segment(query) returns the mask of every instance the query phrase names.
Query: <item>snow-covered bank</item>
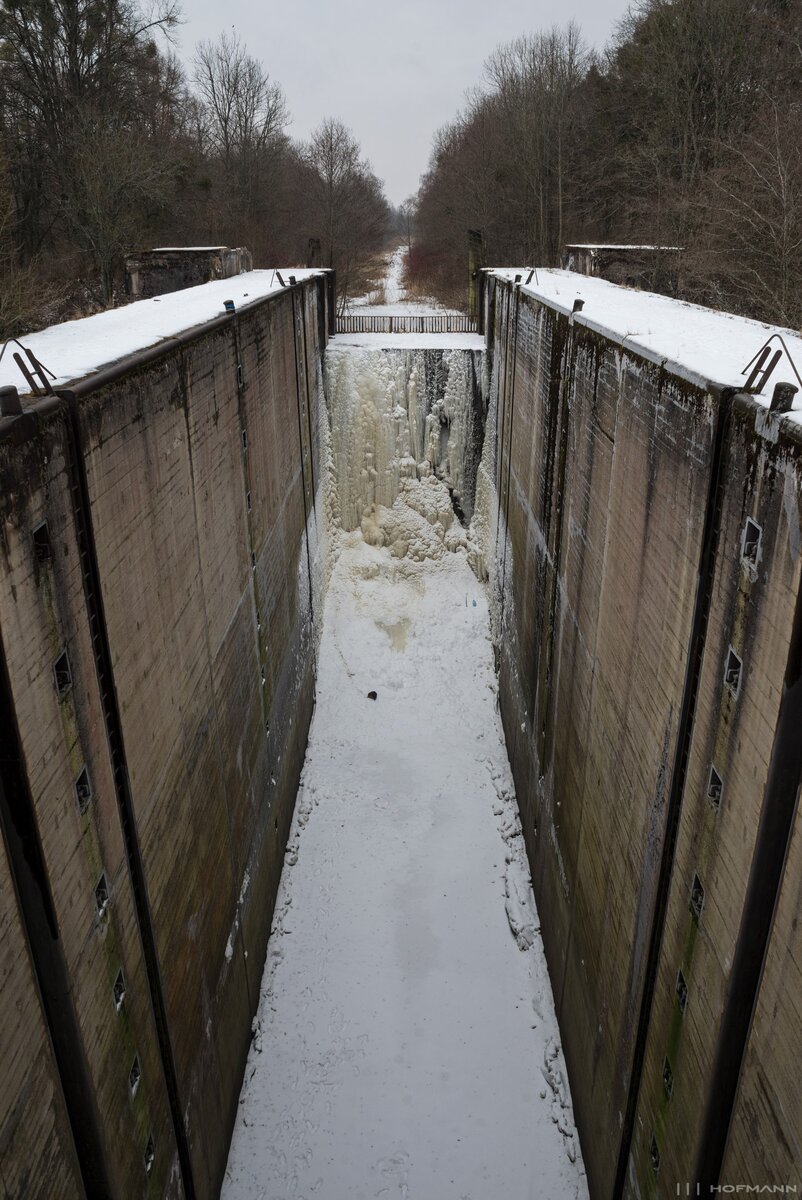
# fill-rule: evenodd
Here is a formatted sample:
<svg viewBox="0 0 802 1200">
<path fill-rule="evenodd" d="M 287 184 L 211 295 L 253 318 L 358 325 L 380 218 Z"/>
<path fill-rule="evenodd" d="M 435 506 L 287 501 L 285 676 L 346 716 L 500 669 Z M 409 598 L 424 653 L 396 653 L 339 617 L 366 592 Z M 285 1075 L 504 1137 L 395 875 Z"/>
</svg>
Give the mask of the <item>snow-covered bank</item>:
<svg viewBox="0 0 802 1200">
<path fill-rule="evenodd" d="M 224 1200 L 271 1200 L 318 1196 L 331 1200 L 392 1196 L 433 1200 L 586 1196 L 586 1190 L 498 712 L 485 591 L 459 552 L 420 563 L 368 545 L 354 533 L 345 537 L 327 599 L 320 653 L 317 706 L 262 985 L 262 999 L 223 1191 Z"/>
<path fill-rule="evenodd" d="M 424 315 L 452 313 L 456 311 L 447 308 L 433 297 L 409 300 L 403 281 L 407 248 L 403 243 L 395 249 L 386 261 L 386 272 L 380 289 L 379 302 L 375 302 L 376 296 L 370 294 L 358 297 L 349 302 L 347 310 L 366 315 L 387 315 L 391 314 Z"/>
</svg>

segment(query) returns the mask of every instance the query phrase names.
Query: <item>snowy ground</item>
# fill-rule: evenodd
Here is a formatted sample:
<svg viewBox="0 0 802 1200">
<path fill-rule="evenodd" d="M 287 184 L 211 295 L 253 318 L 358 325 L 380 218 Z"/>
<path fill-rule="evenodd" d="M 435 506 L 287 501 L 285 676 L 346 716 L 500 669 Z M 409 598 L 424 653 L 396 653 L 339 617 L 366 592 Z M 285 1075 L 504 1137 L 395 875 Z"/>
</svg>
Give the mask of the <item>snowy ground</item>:
<svg viewBox="0 0 802 1200">
<path fill-rule="evenodd" d="M 357 532 L 346 536 L 327 597 L 319 665 L 317 704 L 263 982 L 261 1004 L 222 1195 L 227 1200 L 368 1200 L 488 1200 L 587 1196 L 500 723 L 485 593 L 461 553 L 446 553 L 438 561 L 412 562 L 366 544 Z"/>
<path fill-rule="evenodd" d="M 437 478 L 417 430 L 426 419 L 416 372 L 397 372 L 410 356 L 383 361 L 375 336 L 366 344 L 330 349 L 328 411 L 338 427 L 329 445 L 322 413 L 323 457 L 349 478 L 329 481 L 328 504 L 335 527 L 348 507 L 354 532 L 333 529 L 335 563 L 326 597 L 318 664 L 317 702 L 277 903 L 251 1048 L 222 1194 L 224 1200 L 586 1200 L 587 1192 L 508 760 L 498 713 L 487 591 L 468 564 L 481 558 L 481 548 L 455 518 L 446 481 Z M 460 453 L 458 405 L 451 404 L 447 456 Z M 401 259 L 391 259 L 385 291 L 395 298 Z M 338 452 L 344 428 L 355 453 Z M 343 355 L 353 356 L 353 371 L 343 371 Z"/>
<path fill-rule="evenodd" d="M 387 259 L 386 271 L 381 290 L 381 302 L 376 302 L 376 296 L 369 294 L 350 301 L 348 307 L 349 312 L 357 312 L 361 315 L 443 315 L 457 311 L 445 308 L 436 298 L 422 298 L 415 301 L 408 299 L 403 284 L 404 260 L 407 250 L 406 245 L 399 245 Z"/>
</svg>

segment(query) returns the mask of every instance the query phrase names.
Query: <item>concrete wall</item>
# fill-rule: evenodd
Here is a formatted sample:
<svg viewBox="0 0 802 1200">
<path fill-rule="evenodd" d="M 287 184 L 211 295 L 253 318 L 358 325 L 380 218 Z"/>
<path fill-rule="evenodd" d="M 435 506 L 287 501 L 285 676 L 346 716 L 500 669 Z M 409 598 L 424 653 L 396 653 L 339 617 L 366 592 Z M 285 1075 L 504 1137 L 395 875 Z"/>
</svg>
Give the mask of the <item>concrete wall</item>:
<svg viewBox="0 0 802 1200">
<path fill-rule="evenodd" d="M 321 277 L 193 332 L 0 426 L 2 545 L 0 592 L 6 706 L 18 729 L 18 754 L 3 761 L 3 833 L 12 868 L 0 857 L 0 955 L 11 964 L 3 985 L 0 1039 L 14 1046 L 12 1075 L 0 1103 L 0 1176 L 9 1195 L 217 1196 L 220 1185 L 257 1001 L 264 953 L 314 697 L 312 587 L 318 531 L 312 467 L 325 321 L 325 287 Z M 37 894 L 50 893 L 56 940 L 42 936 Z M 54 662 L 66 648 L 72 681 L 61 697 L 55 687 Z M 37 554 L 33 530 L 46 521 L 50 555 Z M 86 766 L 92 798 L 80 804 L 74 783 Z M 121 968 L 126 997 L 118 1013 L 111 994 Z M 104 873 L 110 902 L 99 914 L 96 886 Z M 133 1095 L 128 1081 L 135 1055 L 142 1075 Z M 65 995 L 36 994 L 57 979 Z M 21 1002 L 29 1012 L 23 1040 L 18 1029 Z M 143 1163 L 150 1137 L 155 1158 L 148 1174 Z"/>
<path fill-rule="evenodd" d="M 314 698 L 314 627 L 325 525 L 320 506 L 320 358 L 330 323 L 322 277 L 207 325 L 0 424 L 0 709 L 5 733 L 0 768 L 0 1182 L 8 1196 L 215 1197 L 219 1188 L 249 1040 L 274 900 Z M 801 1185 L 802 939 L 800 932 L 802 725 L 802 438 L 793 424 L 638 355 L 585 323 L 494 280 L 484 290 L 495 387 L 486 432 L 497 511 L 488 554 L 497 592 L 500 697 L 592 1197 L 674 1197 L 679 1184 Z M 754 555 L 743 541 L 749 518 L 761 536 Z M 60 691 L 55 668 L 66 651 L 70 671 Z"/>
<path fill-rule="evenodd" d="M 564 269 L 577 273 L 602 278 L 621 285 L 635 287 L 673 296 L 677 294 L 678 276 L 683 250 L 671 247 L 656 247 L 632 245 L 578 244 L 565 244 L 561 256 L 561 264 Z"/>
<path fill-rule="evenodd" d="M 568 315 L 551 309 L 498 281 L 485 292 L 498 404 L 489 419 L 499 513 L 493 551 L 499 615 L 500 697 L 592 1196 L 676 1196 L 677 1184 L 764 1183 L 802 1186 L 799 1135 L 802 1101 L 795 1064 L 802 1060 L 800 1009 L 799 874 L 798 763 L 774 769 L 775 788 L 785 796 L 786 833 L 765 816 L 780 810 L 770 799 L 770 762 L 778 753 L 781 696 L 795 696 L 788 683 L 799 589 L 799 436 L 789 422 L 768 421 L 749 398 L 727 396 L 644 359 Z M 759 563 L 742 562 L 742 537 L 748 515 L 763 528 Z M 723 681 L 731 647 L 744 663 L 737 695 Z M 763 862 L 778 863 L 779 905 L 772 925 L 773 897 Z M 705 888 L 701 918 L 688 907 L 695 875 Z M 712 764 L 725 782 L 717 806 L 708 797 Z M 675 986 L 681 969 L 689 995 L 681 1012 Z"/>
<path fill-rule="evenodd" d="M 58 1195 L 67 1198 L 83 1195 L 58 1073 L 36 988 L 36 984 L 19 915 L 4 844 L 0 843 L 0 976 L 3 992 L 3 1019 L 0 1025 L 0 1060 L 3 1064 L 3 1088 L 0 1094 L 0 1184 L 3 1196 L 15 1200 L 28 1196 Z"/>
<path fill-rule="evenodd" d="M 719 1041 L 727 1009 L 739 997 L 733 970 L 743 938 L 762 916 L 748 898 L 750 873 L 764 874 L 755 851 L 764 807 L 800 588 L 799 558 L 800 437 L 795 427 L 771 428 L 747 399 L 734 400 L 725 437 L 717 494 L 717 541 L 711 583 L 709 623 L 704 645 L 663 947 L 648 1042 L 633 1161 L 640 1177 L 650 1179 L 643 1160 L 652 1127 L 657 1131 L 666 1176 L 690 1179 L 710 1140 L 727 1136 L 715 1123 L 724 1120 Z M 793 1063 L 799 1063 L 802 1049 L 798 994 L 792 987 L 799 974 L 800 948 L 794 927 L 799 914 L 799 873 L 792 856 L 802 834 L 797 816 L 781 887 L 782 900 L 774 925 L 724 1162 L 723 1179 L 732 1183 L 802 1184 L 801 1091 Z M 762 527 L 759 560 L 755 567 L 742 559 L 742 540 L 747 517 Z M 723 681 L 730 648 L 744 661 L 738 695 Z M 688 908 L 694 874 L 705 888 L 703 915 L 698 922 Z M 688 1003 L 683 1015 L 676 997 L 677 972 L 681 970 L 688 986 Z M 788 846 L 783 836 L 770 853 L 780 872 Z M 718 804 L 709 797 L 712 768 L 724 783 Z M 670 1101 L 661 1077 L 667 1059 L 675 1083 Z M 786 790 L 787 801 L 795 807 L 799 779 Z"/>
<path fill-rule="evenodd" d="M 125 293 L 135 299 L 159 296 L 219 279 L 231 278 L 252 269 L 252 257 L 247 248 L 211 247 L 207 248 L 170 248 L 151 250 L 126 257 Z"/>
</svg>

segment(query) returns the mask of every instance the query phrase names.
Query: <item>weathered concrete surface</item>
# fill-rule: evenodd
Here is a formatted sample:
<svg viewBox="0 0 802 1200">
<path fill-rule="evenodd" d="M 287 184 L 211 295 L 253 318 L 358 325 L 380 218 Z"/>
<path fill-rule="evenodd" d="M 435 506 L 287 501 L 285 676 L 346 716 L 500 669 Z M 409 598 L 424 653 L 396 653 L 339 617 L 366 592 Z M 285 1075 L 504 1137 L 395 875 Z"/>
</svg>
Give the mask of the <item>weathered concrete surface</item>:
<svg viewBox="0 0 802 1200">
<path fill-rule="evenodd" d="M 663 835 L 668 777 L 674 752 L 693 607 L 701 527 L 687 521 L 674 530 L 679 502 L 704 507 L 707 479 L 695 460 L 710 455 L 710 413 L 704 398 L 687 389 L 670 389 L 657 371 L 618 357 L 591 337 L 567 341 L 568 321 L 520 302 L 514 370 L 507 373 L 501 412 L 500 486 L 509 534 L 504 591 L 509 594 L 502 626 L 502 708 L 515 732 L 514 768 L 519 795 L 528 796 L 525 824 L 571 1078 L 582 1078 L 576 1100 L 578 1120 L 588 1146 L 588 1174 L 596 1194 L 609 1192 L 619 1149 L 610 1134 L 611 1114 L 624 1114 Z M 528 435 L 533 408 L 530 380 L 542 399 L 533 437 Z M 665 437 L 668 405 L 679 415 L 670 437 Z"/>
<path fill-rule="evenodd" d="M 242 485 L 230 488 L 231 463 L 225 452 L 230 413 L 224 380 L 225 366 L 235 371 L 229 338 L 222 332 L 151 370 L 87 398 L 80 410 L 98 557 L 132 793 L 162 975 L 183 1111 L 198 1135 L 192 1139 L 195 1175 L 213 1178 L 215 1145 L 212 1129 L 226 1124 L 225 1100 L 239 1065 L 237 1031 L 249 1024 L 246 966 L 236 921 L 238 886 L 232 852 L 236 815 L 229 812 L 225 773 L 228 762 L 236 770 L 236 751 L 224 756 L 212 670 L 220 623 L 232 620 L 240 604 L 222 606 L 224 581 L 242 585 L 239 558 L 244 559 L 244 518 L 231 507 L 244 509 Z M 224 956 L 230 930 L 234 930 L 233 954 Z"/>
<path fill-rule="evenodd" d="M 204 248 L 167 248 L 145 251 L 127 257 L 125 286 L 127 295 L 137 299 L 159 296 L 219 279 L 226 279 L 250 270 L 252 266 L 252 256 L 245 247 L 233 248 L 221 246 Z"/>
<path fill-rule="evenodd" d="M 800 579 L 800 446 L 790 429 L 773 442 L 758 431 L 766 425 L 755 406 L 744 400 L 735 403 L 726 441 L 717 502 L 720 510 L 710 610 L 666 922 L 647 1050 L 634 1149 L 632 1194 L 660 1194 L 648 1164 L 649 1139 L 655 1130 L 666 1180 L 693 1178 L 707 1112 L 719 1103 L 713 1076 L 714 1059 L 742 922 L 745 896 L 768 775 Z M 792 855 L 786 868 L 783 896 L 753 1029 L 745 1076 L 722 1175 L 726 1183 L 800 1184 L 800 1089 L 793 1063 L 801 1060 L 799 1001 L 792 982 L 800 964 L 793 926 L 799 913 L 799 888 Z M 754 567 L 742 558 L 743 535 L 747 517 L 762 527 L 759 560 Z M 730 646 L 744 660 L 744 670 L 737 697 L 723 680 Z M 690 912 L 689 895 L 695 874 L 706 889 L 700 922 Z M 682 971 L 689 992 L 684 1015 L 676 995 L 677 971 Z M 724 783 L 717 805 L 710 795 L 711 768 Z M 666 1061 L 674 1084 L 669 1098 L 662 1076 Z"/>
<path fill-rule="evenodd" d="M 103 723 L 75 528 L 68 429 L 62 409 L 39 421 L 23 417 L 29 435 L 16 444 L 9 438 L 1 443 L 3 550 L 0 577 L 3 646 L 28 783 L 82 1042 L 81 1054 L 86 1063 L 102 1131 L 108 1175 L 116 1194 L 179 1195 L 178 1189 L 167 1185 L 175 1166 L 163 1081 Z M 62 699 L 55 693 L 53 663 L 66 647 L 74 682 Z M 11 1170 L 32 1169 L 44 1152 L 30 1133 L 15 1149 L 23 1154 L 23 1168 L 11 1158 Z M 38 562 L 31 532 L 46 520 L 52 551 L 51 561 Z M 74 781 L 86 766 L 93 796 L 84 813 L 79 806 Z M 159 1155 L 148 1178 L 142 1163 L 148 1135 L 158 1129 Z M 100 917 L 94 889 L 105 872 L 111 903 Z M 126 998 L 118 1014 L 111 990 L 121 967 L 126 981 Z M 135 1055 L 139 1056 L 143 1079 L 131 1098 L 127 1083 Z M 25 1196 L 51 1195 L 47 1176 L 23 1191 Z M 3 1025 L 16 1009 L 3 986 Z M 36 1011 L 36 993 L 32 990 L 26 1003 Z"/>
<path fill-rule="evenodd" d="M 724 1166 L 727 1180 L 764 1179 L 799 1186 L 802 1157 L 802 1085 L 800 1081 L 800 1030 L 802 1026 L 802 933 L 799 926 L 802 907 L 802 822 L 797 818 L 784 876 L 780 902 L 769 947 L 759 999 L 743 1069 Z"/>
<path fill-rule="evenodd" d="M 44 1019 L 37 999 L 36 986 L 16 903 L 4 843 L 0 839 L 0 980 L 2 984 L 3 1019 L 0 1023 L 0 1061 L 3 1065 L 3 1086 L 0 1090 L 0 1186 L 8 1200 L 20 1200 L 27 1196 L 57 1195 L 67 1200 L 84 1195 L 74 1151 L 67 1113 Z"/>
<path fill-rule="evenodd" d="M 592 1195 L 668 1196 L 697 1177 L 706 1130 L 718 1123 L 719 1042 L 736 998 L 729 997 L 731 966 L 747 923 L 744 907 L 775 732 L 799 586 L 799 454 L 794 430 L 767 423 L 751 400 L 722 398 L 646 362 L 624 347 L 496 281 L 486 291 L 497 388 L 495 482 L 500 513 L 495 546 L 501 703 Z M 799 1142 L 800 1087 L 791 1064 L 800 1062 L 798 910 L 799 827 L 794 834 L 721 1176 L 722 1182 L 802 1184 Z M 765 529 L 758 571 L 740 562 L 746 516 Z M 745 662 L 737 700 L 723 684 L 730 646 Z M 706 888 L 701 921 L 688 908 L 695 873 Z M 708 797 L 711 763 L 725 779 L 718 811 Z M 680 1014 L 675 988 L 680 968 L 689 991 L 685 1015 Z"/>
<path fill-rule="evenodd" d="M 325 514 L 320 511 L 319 356 L 329 323 L 325 282 L 315 279 L 167 346 L 111 377 L 0 425 L 0 610 L 3 706 L 14 718 L 2 761 L 0 869 L 0 1062 L 0 1181 L 9 1196 L 81 1195 L 86 1133 L 71 1114 L 61 1052 L 69 1019 L 89 1094 L 87 1115 L 113 1196 L 182 1196 L 178 1130 L 187 1140 L 196 1195 L 217 1195 L 250 1035 L 258 984 L 314 696 L 314 623 Z M 499 399 L 488 424 L 499 518 L 493 533 L 501 703 L 592 1195 L 666 1198 L 701 1172 L 718 1138 L 722 1183 L 802 1186 L 802 1087 L 799 777 L 778 797 L 776 784 L 799 613 L 802 471 L 798 429 L 760 414 L 752 401 L 686 382 L 566 316 L 493 282 L 485 293 Z M 55 1030 L 41 982 L 42 949 L 24 887 L 15 820 L 35 831 L 64 974 L 64 1018 Z M 769 816 L 779 801 L 788 819 L 772 846 L 777 898 L 752 894 Z M 743 561 L 747 517 L 762 529 L 757 562 Z M 67 649 L 72 683 L 58 696 L 53 663 Z M 743 663 L 737 691 L 723 678 L 731 648 Z M 51 554 L 38 554 L 32 532 L 46 520 Z M 92 786 L 88 804 L 79 803 L 75 783 L 85 766 Z M 705 890 L 700 914 L 688 908 L 695 876 Z M 100 915 L 95 891 L 102 871 L 111 901 Z M 118 1013 L 111 992 L 121 968 L 127 993 Z M 764 943 L 745 957 L 745 947 L 763 920 Z M 133 1097 L 128 1082 L 135 1054 L 142 1073 Z M 722 780 L 721 795 L 710 795 L 711 767 Z M 151 1135 L 155 1157 L 148 1174 L 143 1159 Z M 683 1012 L 677 994 L 678 971 L 688 992 Z M 739 1009 L 755 1013 L 737 1037 Z M 133 844 L 124 801 L 130 786 Z M 147 964 L 151 929 L 157 970 Z"/>
<path fill-rule="evenodd" d="M 98 678 L 103 647 L 90 636 L 87 587 L 76 534 L 78 508 L 88 523 L 105 625 L 149 915 L 155 943 L 181 1114 L 198 1198 L 218 1195 L 247 1050 L 265 947 L 313 702 L 314 672 L 310 566 L 315 573 L 315 500 L 311 480 L 311 413 L 318 405 L 326 286 L 321 278 L 260 304 L 87 388 L 75 387 L 73 399 L 48 403 L 48 416 L 7 423 L 0 449 L 4 554 L 0 568 L 2 638 L 33 803 L 94 1097 L 95 1118 L 114 1197 L 184 1194 L 133 894 Z M 24 1067 L 53 1100 L 22 1142 L 14 1132 L 25 1111 L 28 1075 L 18 1073 L 18 1090 L 4 1093 L 0 1129 L 0 1177 L 16 1178 L 28 1162 L 51 1162 L 47 1175 L 30 1179 L 25 1196 L 44 1195 L 60 1169 L 66 1195 L 81 1193 L 52 1066 L 34 1021 Z M 60 700 L 54 686 L 53 661 L 67 647 L 74 684 Z M 3 938 L 19 938 L 19 911 L 4 881 Z M 31 532 L 46 519 L 53 560 L 38 562 Z M 92 783 L 92 800 L 82 813 L 73 784 L 85 763 Z M 0 1027 L 4 1038 L 14 1030 L 13 989 L 4 986 Z M 111 902 L 99 918 L 94 890 L 105 871 Z M 112 1001 L 112 986 L 122 965 L 127 993 L 119 1014 Z M 142 1080 L 131 1098 L 127 1081 L 136 1053 Z M 149 1175 L 143 1161 L 151 1134 L 155 1156 Z M 71 441 L 69 411 L 75 413 L 76 435 Z"/>
</svg>

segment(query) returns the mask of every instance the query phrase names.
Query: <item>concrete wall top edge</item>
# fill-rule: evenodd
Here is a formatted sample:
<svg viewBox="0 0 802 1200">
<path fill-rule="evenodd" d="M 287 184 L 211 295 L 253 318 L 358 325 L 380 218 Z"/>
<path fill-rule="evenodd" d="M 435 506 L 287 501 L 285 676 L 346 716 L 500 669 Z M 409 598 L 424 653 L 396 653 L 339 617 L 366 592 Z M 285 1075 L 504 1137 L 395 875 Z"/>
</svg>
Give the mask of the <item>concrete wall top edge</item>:
<svg viewBox="0 0 802 1200">
<path fill-rule="evenodd" d="M 742 413 L 754 421 L 756 435 L 795 456 L 802 450 L 802 413 L 770 415 L 764 396 L 746 393 L 731 385 L 723 384 L 693 370 L 682 363 L 665 356 L 618 333 L 603 321 L 591 318 L 582 313 L 572 313 L 570 306 L 552 298 L 547 298 L 522 289 L 524 300 L 534 307 L 549 311 L 573 325 L 579 331 L 587 330 L 589 334 L 598 336 L 632 359 L 656 367 L 718 401 L 725 394 L 731 397 Z M 495 276 L 496 284 L 511 289 L 517 286 L 508 278 Z"/>
<path fill-rule="evenodd" d="M 168 357 L 181 347 L 191 345 L 217 330 L 232 327 L 239 318 L 252 314 L 268 304 L 280 301 L 283 296 L 293 292 L 292 284 L 283 289 L 255 299 L 237 308 L 235 314 L 224 313 L 198 324 L 124 357 L 90 375 L 67 382 L 52 395 L 37 399 L 30 399 L 19 416 L 0 418 L 0 443 L 20 444 L 39 435 L 41 423 L 62 410 L 65 400 L 84 398 Z M 317 272 L 315 276 L 299 281 L 296 287 L 303 287 L 323 272 Z"/>
<path fill-rule="evenodd" d="M 802 365 L 802 337 L 794 331 L 677 300 L 662 295 L 619 286 L 608 281 L 555 269 L 538 269 L 536 281 L 527 286 L 523 280 L 516 285 L 512 268 L 487 271 L 495 285 L 510 288 L 519 287 L 526 299 L 568 317 L 578 325 L 588 327 L 613 342 L 707 390 L 741 389 L 748 371 L 746 360 L 769 341 L 784 353 L 781 363 L 754 398 L 766 408 L 775 383 L 796 371 L 794 359 Z M 802 407 L 788 417 L 789 423 L 802 422 Z M 573 313 L 573 305 L 580 298 L 583 302 L 583 311 Z M 527 270 L 520 267 L 515 273 L 524 277 Z"/>
<path fill-rule="evenodd" d="M 733 395 L 733 412 L 744 419 L 754 423 L 755 434 L 764 441 L 776 445 L 779 450 L 795 457 L 802 455 L 802 425 L 784 415 L 772 414 L 750 394 L 740 392 Z"/>
<path fill-rule="evenodd" d="M 242 315 L 291 291 L 293 284 L 279 284 L 274 271 L 254 271 L 236 278 L 221 280 L 146 300 L 46 329 L 25 338 L 25 348 L 31 350 L 46 369 L 54 389 L 88 390 L 109 381 L 108 376 L 130 371 L 145 353 L 157 357 L 168 352 L 178 344 L 201 337 L 218 323 L 233 320 L 232 314 L 223 311 L 224 300 L 233 299 L 237 314 Z M 22 396 L 30 396 L 30 390 L 12 357 L 8 356 L 0 367 L 0 386 L 16 386 Z M 313 286 L 330 271 L 292 269 L 298 288 Z"/>
</svg>

